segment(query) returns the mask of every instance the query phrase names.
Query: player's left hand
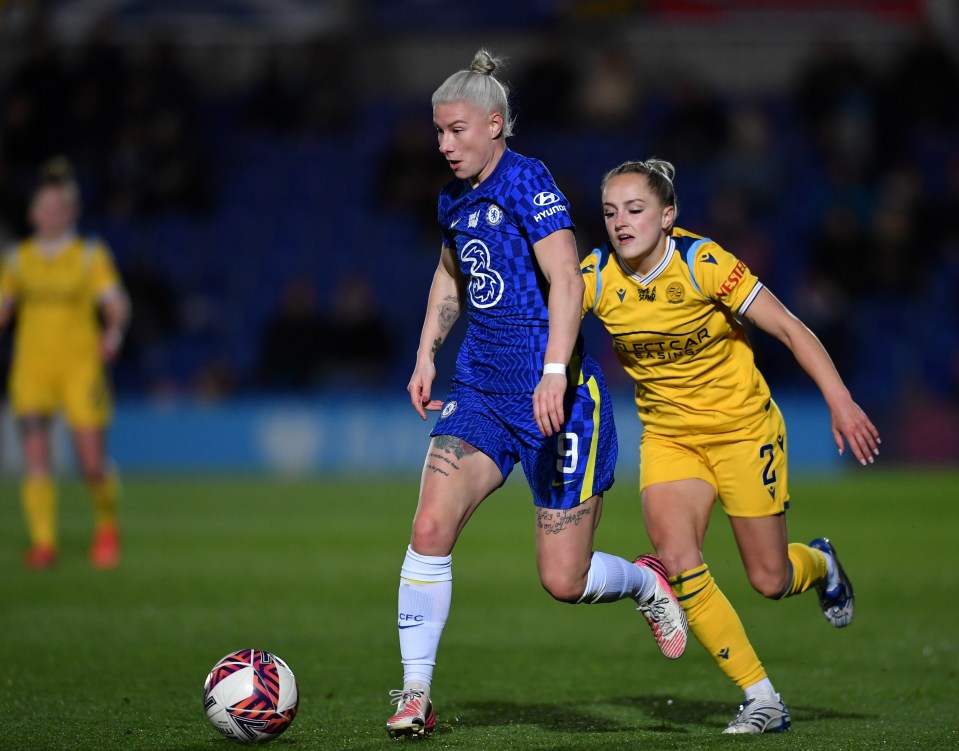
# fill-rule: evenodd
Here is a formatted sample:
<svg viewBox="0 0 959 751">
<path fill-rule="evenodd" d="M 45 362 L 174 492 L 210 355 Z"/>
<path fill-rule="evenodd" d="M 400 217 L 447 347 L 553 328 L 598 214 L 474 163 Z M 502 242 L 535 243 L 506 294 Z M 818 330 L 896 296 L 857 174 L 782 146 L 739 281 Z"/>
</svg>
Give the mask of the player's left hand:
<svg viewBox="0 0 959 751">
<path fill-rule="evenodd" d="M 832 409 L 832 430 L 840 455 L 844 452 L 845 441 L 860 464 L 865 465 L 874 463 L 875 457 L 879 455 L 879 445 L 881 441 L 878 431 L 863 411 L 856 403 L 850 399 L 845 403 Z"/>
<path fill-rule="evenodd" d="M 563 374 L 552 373 L 543 375 L 533 394 L 533 403 L 534 417 L 542 434 L 548 437 L 559 431 L 565 419 L 564 410 L 564 401 L 567 385 L 567 377 Z"/>
</svg>

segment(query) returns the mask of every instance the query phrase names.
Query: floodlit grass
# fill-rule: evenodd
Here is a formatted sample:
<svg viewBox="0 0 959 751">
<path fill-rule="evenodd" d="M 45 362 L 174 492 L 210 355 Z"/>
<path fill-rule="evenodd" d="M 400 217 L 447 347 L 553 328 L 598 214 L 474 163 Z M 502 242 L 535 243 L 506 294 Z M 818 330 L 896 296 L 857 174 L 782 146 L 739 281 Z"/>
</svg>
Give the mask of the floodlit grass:
<svg viewBox="0 0 959 751">
<path fill-rule="evenodd" d="M 959 668 L 959 475 L 869 470 L 824 479 L 794 478 L 789 519 L 792 540 L 832 537 L 856 586 L 857 614 L 853 626 L 840 632 L 827 626 L 812 593 L 777 604 L 750 591 L 726 522 L 717 513 L 705 550 L 716 579 L 740 613 L 768 672 L 793 714 L 794 730 L 782 736 L 740 739 L 719 734 L 741 698 L 695 641 L 675 663 L 661 658 L 643 620 L 625 603 L 578 608 L 553 602 L 539 587 L 533 559 L 533 512 L 523 484 L 515 477 L 476 514 L 454 554 L 454 601 L 433 688 L 439 723 L 429 748 L 496 749 L 726 749 L 733 747 L 792 749 L 942 749 L 959 747 L 956 711 Z M 237 648 L 258 647 L 279 653 L 296 672 L 301 692 L 300 711 L 291 729 L 272 745 L 278 749 L 382 749 L 395 747 L 381 728 L 390 711 L 387 692 L 401 683 L 394 612 L 397 580 L 416 496 L 416 484 L 340 480 L 283 481 L 251 478 L 126 478 L 124 505 L 124 561 L 115 572 L 94 572 L 86 561 L 91 516 L 82 486 L 65 484 L 61 497 L 61 563 L 53 572 L 25 572 L 19 561 L 25 541 L 14 482 L 0 482 L 0 636 L 4 666 L 0 686 L 0 747 L 14 749 L 232 749 L 204 720 L 202 682 L 216 659 Z M 631 556 L 648 549 L 633 482 L 625 481 L 609 493 L 596 548 Z"/>
</svg>

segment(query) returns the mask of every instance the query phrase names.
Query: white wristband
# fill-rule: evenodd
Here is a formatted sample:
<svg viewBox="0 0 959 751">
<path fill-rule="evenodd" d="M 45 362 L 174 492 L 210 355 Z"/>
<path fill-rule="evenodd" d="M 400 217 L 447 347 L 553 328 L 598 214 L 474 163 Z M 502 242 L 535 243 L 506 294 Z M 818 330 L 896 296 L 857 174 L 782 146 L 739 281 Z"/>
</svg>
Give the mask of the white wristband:
<svg viewBox="0 0 959 751">
<path fill-rule="evenodd" d="M 566 375 L 567 367 L 565 363 L 545 363 L 543 369 L 543 374 L 559 374 Z"/>
</svg>

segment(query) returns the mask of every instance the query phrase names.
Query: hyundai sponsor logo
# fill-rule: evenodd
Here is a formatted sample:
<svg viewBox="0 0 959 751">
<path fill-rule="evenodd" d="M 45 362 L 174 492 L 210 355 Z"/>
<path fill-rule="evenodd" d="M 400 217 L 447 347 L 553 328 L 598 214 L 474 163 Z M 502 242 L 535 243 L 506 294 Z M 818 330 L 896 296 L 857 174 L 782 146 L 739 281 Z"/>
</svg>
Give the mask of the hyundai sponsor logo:
<svg viewBox="0 0 959 751">
<path fill-rule="evenodd" d="M 544 219 L 555 214 L 568 211 L 565 205 L 560 204 L 544 210 L 533 215 L 533 219 L 538 223 Z"/>
<path fill-rule="evenodd" d="M 545 191 L 537 194 L 533 199 L 533 203 L 537 206 L 541 207 L 548 206 L 560 200 L 559 196 L 551 192 Z"/>
</svg>

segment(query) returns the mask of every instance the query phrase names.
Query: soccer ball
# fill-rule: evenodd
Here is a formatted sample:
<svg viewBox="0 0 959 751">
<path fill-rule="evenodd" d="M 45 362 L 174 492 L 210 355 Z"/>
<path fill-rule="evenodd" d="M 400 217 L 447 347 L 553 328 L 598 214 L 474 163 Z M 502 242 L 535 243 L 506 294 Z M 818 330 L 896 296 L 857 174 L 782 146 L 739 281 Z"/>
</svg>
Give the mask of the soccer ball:
<svg viewBox="0 0 959 751">
<path fill-rule="evenodd" d="M 257 743 L 272 740 L 284 732 L 292 722 L 298 709 L 298 689 L 294 674 L 282 659 L 266 651 L 254 649 L 245 649 L 228 654 L 215 664 L 206 679 L 204 686 L 204 705 L 209 722 L 224 736 L 239 743 Z"/>
</svg>

